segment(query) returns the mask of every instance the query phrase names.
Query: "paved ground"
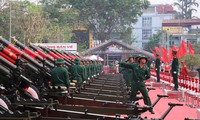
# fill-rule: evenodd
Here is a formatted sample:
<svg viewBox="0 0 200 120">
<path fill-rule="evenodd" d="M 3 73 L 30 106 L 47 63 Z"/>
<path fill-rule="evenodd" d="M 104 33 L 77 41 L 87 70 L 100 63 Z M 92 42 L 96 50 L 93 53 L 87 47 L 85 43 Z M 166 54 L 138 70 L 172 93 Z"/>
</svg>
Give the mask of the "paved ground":
<svg viewBox="0 0 200 120">
<path fill-rule="evenodd" d="M 160 118 L 165 112 L 168 108 L 169 107 L 168 104 L 170 102 L 176 103 L 180 103 L 184 104 L 184 106 L 180 106 L 174 107 L 166 117 L 164 120 L 184 120 L 186 118 L 191 118 L 195 119 L 197 118 L 197 114 L 196 113 L 198 108 L 192 108 L 188 106 L 187 106 L 185 102 L 181 102 L 176 99 L 162 98 L 161 99 L 156 105 L 154 108 L 155 114 L 150 114 L 152 113 L 147 112 L 141 115 L 142 117 L 153 118 Z M 149 93 L 150 97 L 152 101 L 152 104 L 157 98 L 157 94 L 164 94 L 164 91 L 160 88 L 156 88 L 156 90 L 151 90 Z M 143 104 L 143 100 L 140 100 L 139 102 L 142 106 Z"/>
</svg>

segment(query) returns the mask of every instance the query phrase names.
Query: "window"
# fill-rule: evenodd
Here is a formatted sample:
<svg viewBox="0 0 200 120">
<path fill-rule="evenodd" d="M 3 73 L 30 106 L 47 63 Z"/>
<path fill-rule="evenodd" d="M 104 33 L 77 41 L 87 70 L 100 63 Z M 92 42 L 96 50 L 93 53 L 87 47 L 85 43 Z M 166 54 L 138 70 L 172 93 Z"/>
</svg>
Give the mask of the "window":
<svg viewBox="0 0 200 120">
<path fill-rule="evenodd" d="M 143 18 L 142 19 L 142 26 L 145 27 L 152 27 L 152 18 L 150 17 L 145 17 Z"/>
<path fill-rule="evenodd" d="M 169 41 L 169 45 L 171 46 L 175 44 L 174 41 Z"/>
<path fill-rule="evenodd" d="M 149 38 L 150 38 L 152 34 L 152 30 L 150 29 L 143 29 L 142 32 L 142 39 L 145 40 L 149 40 Z"/>
</svg>

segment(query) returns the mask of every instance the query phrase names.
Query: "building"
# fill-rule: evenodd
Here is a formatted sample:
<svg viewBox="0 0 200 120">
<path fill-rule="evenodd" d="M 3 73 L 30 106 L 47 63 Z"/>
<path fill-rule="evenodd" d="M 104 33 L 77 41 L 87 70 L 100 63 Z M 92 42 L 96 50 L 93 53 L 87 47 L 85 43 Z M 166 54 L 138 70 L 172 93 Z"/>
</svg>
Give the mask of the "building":
<svg viewBox="0 0 200 120">
<path fill-rule="evenodd" d="M 151 5 L 148 9 L 144 10 L 143 9 L 143 14 L 138 18 L 138 22 L 137 23 L 133 25 L 134 29 L 133 32 L 133 36 L 135 36 L 136 40 L 132 45 L 138 48 L 143 49 L 145 45 L 146 45 L 149 40 L 149 39 L 153 34 L 157 33 L 158 30 L 162 30 L 162 21 L 165 20 L 174 19 L 175 17 L 175 12 L 172 6 L 167 4 L 165 5 Z"/>
<path fill-rule="evenodd" d="M 175 45 L 178 46 L 181 44 L 181 40 L 185 40 L 187 42 L 196 43 L 200 41 L 200 19 L 186 19 L 178 20 L 173 19 L 169 20 L 163 20 L 162 24 L 163 28 L 163 30 L 166 30 L 169 37 L 168 38 L 169 46 Z"/>
<path fill-rule="evenodd" d="M 99 56 L 104 59 L 104 65 L 111 65 L 117 61 L 123 61 L 127 59 L 128 57 L 133 56 L 144 55 L 149 58 L 149 59 L 154 60 L 155 58 L 152 53 L 150 53 L 146 51 L 136 48 L 130 45 L 119 40 L 111 39 L 112 40 L 108 40 L 103 43 L 100 44 L 81 53 L 83 56 L 88 55 L 95 55 Z"/>
</svg>

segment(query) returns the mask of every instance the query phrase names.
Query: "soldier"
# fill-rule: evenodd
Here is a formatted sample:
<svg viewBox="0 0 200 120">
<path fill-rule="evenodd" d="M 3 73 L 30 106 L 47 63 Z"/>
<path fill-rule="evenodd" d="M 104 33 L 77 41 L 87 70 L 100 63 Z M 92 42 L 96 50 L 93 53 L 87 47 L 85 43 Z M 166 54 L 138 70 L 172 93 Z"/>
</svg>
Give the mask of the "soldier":
<svg viewBox="0 0 200 120">
<path fill-rule="evenodd" d="M 148 58 L 147 65 L 150 69 L 151 68 L 151 64 L 152 62 L 149 56 Z"/>
<path fill-rule="evenodd" d="M 174 86 L 174 90 L 176 90 L 177 92 L 178 88 L 178 72 L 179 66 L 178 59 L 176 53 L 177 55 L 177 51 L 175 50 L 172 51 L 173 58 L 172 62 L 171 73 L 173 78 Z"/>
<path fill-rule="evenodd" d="M 147 62 L 147 58 L 143 56 L 138 59 L 138 63 L 128 63 L 130 64 L 124 63 L 120 63 L 120 66 L 122 66 L 126 68 L 130 68 L 133 69 L 133 77 L 131 89 L 131 93 L 130 100 L 135 102 L 137 93 L 139 90 L 142 94 L 144 98 L 143 98 L 145 105 L 151 106 L 152 104 L 146 88 L 144 81 L 149 78 L 150 78 L 150 71 L 146 64 Z M 152 114 L 155 114 L 153 110 L 153 108 L 149 110 Z"/>
<path fill-rule="evenodd" d="M 74 60 L 75 66 L 74 64 L 71 68 L 72 80 L 76 80 L 78 82 L 76 84 L 78 85 L 76 86 L 78 90 L 79 94 L 80 92 L 80 88 L 83 81 L 82 77 L 83 79 L 83 71 L 84 73 L 83 69 L 80 64 L 80 60 L 77 58 L 75 58 Z"/>
<path fill-rule="evenodd" d="M 139 62 L 138 61 L 141 55 L 137 55 L 139 56 L 135 57 L 135 62 Z"/>
<path fill-rule="evenodd" d="M 88 78 L 87 75 L 87 71 L 85 61 L 83 58 L 80 62 L 80 66 L 81 66 L 83 70 L 82 79 L 84 83 Z"/>
<path fill-rule="evenodd" d="M 124 78 L 126 82 L 127 87 L 130 87 L 131 86 L 131 82 L 133 78 L 132 76 L 133 76 L 132 70 L 133 72 L 133 70 L 129 68 L 125 68 L 124 73 Z M 127 63 L 131 63 L 134 62 L 134 57 L 129 57 L 127 61 Z"/>
<path fill-rule="evenodd" d="M 187 65 L 186 65 L 184 60 L 182 60 L 181 63 L 182 64 L 181 69 L 181 75 L 185 76 L 188 75 L 188 69 Z"/>
<path fill-rule="evenodd" d="M 156 53 L 156 57 L 155 66 L 156 70 L 157 82 L 160 82 L 160 58 L 159 53 Z"/>
<path fill-rule="evenodd" d="M 70 84 L 69 79 L 69 77 L 67 69 L 64 67 L 64 59 L 62 58 L 58 58 L 56 62 L 55 61 L 56 67 L 52 69 L 51 74 L 51 82 L 53 86 L 66 86 L 68 89 Z"/>
</svg>

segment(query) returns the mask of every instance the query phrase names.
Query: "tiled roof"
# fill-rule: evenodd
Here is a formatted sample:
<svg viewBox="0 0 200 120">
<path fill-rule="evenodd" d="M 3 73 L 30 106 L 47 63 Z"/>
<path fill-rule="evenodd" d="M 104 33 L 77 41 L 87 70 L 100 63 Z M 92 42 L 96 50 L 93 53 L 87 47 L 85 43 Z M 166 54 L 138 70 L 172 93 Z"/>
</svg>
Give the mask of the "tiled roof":
<svg viewBox="0 0 200 120">
<path fill-rule="evenodd" d="M 145 51 L 141 49 L 139 49 L 123 42 L 121 42 L 118 40 L 110 40 L 108 41 L 107 41 L 95 47 L 89 49 L 81 53 L 83 54 L 83 55 L 87 53 L 91 54 L 92 52 L 97 51 L 104 49 L 109 46 L 113 44 L 116 44 L 125 48 L 128 50 L 132 50 L 137 52 L 138 54 L 142 54 L 146 56 L 152 58 L 150 59 L 155 59 L 155 58 L 152 53 Z"/>
<path fill-rule="evenodd" d="M 165 26 L 173 25 L 177 26 L 180 25 L 178 26 L 192 25 L 200 25 L 200 19 L 178 19 L 180 20 L 176 19 L 172 19 L 170 20 L 164 20 L 162 21 L 162 25 Z"/>
</svg>

